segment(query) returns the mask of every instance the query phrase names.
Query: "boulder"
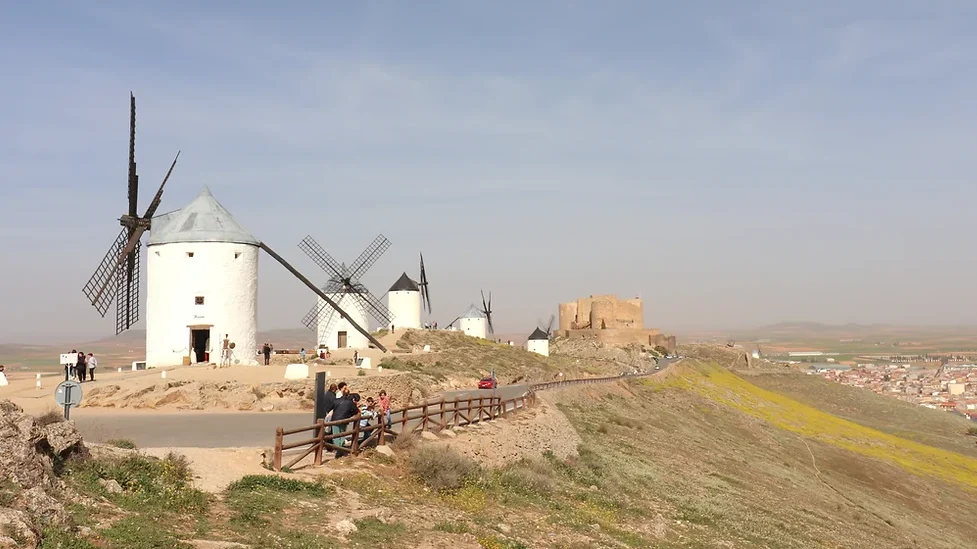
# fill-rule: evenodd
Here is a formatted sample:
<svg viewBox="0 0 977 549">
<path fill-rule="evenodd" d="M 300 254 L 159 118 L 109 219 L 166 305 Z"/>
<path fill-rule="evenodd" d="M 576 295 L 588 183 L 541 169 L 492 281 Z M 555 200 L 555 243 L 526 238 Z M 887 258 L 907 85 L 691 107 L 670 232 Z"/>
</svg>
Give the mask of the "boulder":
<svg viewBox="0 0 977 549">
<path fill-rule="evenodd" d="M 425 440 L 429 440 L 431 441 L 435 440 L 439 440 L 439 438 L 436 434 L 429 431 L 422 431 L 421 434 L 421 438 Z"/>
<path fill-rule="evenodd" d="M 375 448 L 377 453 L 385 456 L 392 457 L 395 455 L 394 450 L 390 446 L 386 445 L 380 445 Z"/>
<path fill-rule="evenodd" d="M 347 536 L 358 531 L 358 527 L 350 520 L 346 519 L 335 524 L 334 527 L 339 534 L 343 536 Z"/>
<path fill-rule="evenodd" d="M 66 523 L 68 516 L 63 504 L 54 497 L 64 492 L 65 486 L 54 473 L 54 459 L 63 460 L 75 455 L 88 453 L 80 436 L 71 423 L 59 421 L 41 426 L 32 416 L 25 414 L 20 407 L 7 400 L 1 400 L 0 407 L 0 482 L 12 485 L 16 495 L 8 507 L 0 507 L 0 548 L 17 547 L 36 548 L 38 541 L 37 533 L 41 525 L 57 526 Z"/>
</svg>

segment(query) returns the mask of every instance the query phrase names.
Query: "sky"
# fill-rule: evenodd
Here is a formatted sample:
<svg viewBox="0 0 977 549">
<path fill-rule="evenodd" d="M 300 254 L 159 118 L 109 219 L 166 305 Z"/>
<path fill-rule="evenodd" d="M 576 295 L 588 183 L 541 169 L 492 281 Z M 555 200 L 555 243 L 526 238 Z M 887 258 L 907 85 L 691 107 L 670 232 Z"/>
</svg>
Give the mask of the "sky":
<svg viewBox="0 0 977 549">
<path fill-rule="evenodd" d="M 137 152 L 143 210 L 177 150 L 183 150 L 159 211 L 180 209 L 206 185 L 242 224 L 316 281 L 326 277 L 296 246 L 308 233 L 339 260 L 349 262 L 380 233 L 393 245 L 362 280 L 379 298 L 404 270 L 416 279 L 418 252 L 425 253 L 434 316 L 443 326 L 491 289 L 497 330 L 528 333 L 562 302 L 598 292 L 645 298 L 645 323 L 667 331 L 746 327 L 791 320 L 845 323 L 977 324 L 973 252 L 977 109 L 977 5 L 972 1 L 679 2 L 619 1 L 215 2 L 55 2 L 10 4 L 0 21 L 0 239 L 4 257 L 0 271 L 0 342 L 114 333 L 114 312 L 102 320 L 80 291 L 115 237 L 126 206 L 128 93 L 137 95 Z M 259 329 L 299 327 L 315 296 L 265 255 L 259 273 Z"/>
</svg>

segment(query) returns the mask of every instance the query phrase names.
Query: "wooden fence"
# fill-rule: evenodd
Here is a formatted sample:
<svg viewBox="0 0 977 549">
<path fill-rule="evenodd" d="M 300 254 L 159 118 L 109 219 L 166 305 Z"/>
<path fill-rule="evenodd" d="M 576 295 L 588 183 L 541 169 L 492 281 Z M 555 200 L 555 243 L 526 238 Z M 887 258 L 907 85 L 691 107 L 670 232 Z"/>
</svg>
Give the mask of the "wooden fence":
<svg viewBox="0 0 977 549">
<path fill-rule="evenodd" d="M 279 426 L 276 433 L 272 467 L 276 471 L 293 467 L 312 453 L 314 466 L 321 466 L 325 451 L 335 451 L 341 454 L 357 454 L 366 446 L 386 444 L 388 437 L 395 437 L 435 427 L 442 429 L 485 421 L 505 416 L 536 402 L 536 396 L 532 391 L 522 396 L 504 400 L 500 397 L 471 397 L 427 402 L 390 411 L 397 418 L 386 426 L 386 418 L 377 416 L 376 423 L 360 426 L 362 418 L 360 414 L 348 419 L 326 422 L 320 419 L 312 426 L 286 430 Z M 299 449 L 304 449 L 286 464 L 282 464 L 284 451 Z M 285 437 L 309 432 L 308 438 L 286 443 Z M 345 437 L 351 437 L 348 446 L 343 444 Z"/>
<path fill-rule="evenodd" d="M 535 392 L 537 391 L 553 389 L 570 386 L 605 383 L 619 381 L 631 378 L 647 377 L 661 372 L 657 370 L 648 372 L 633 374 L 624 374 L 617 376 L 593 378 L 582 378 L 548 382 L 538 383 L 530 385 L 530 390 Z"/>
</svg>

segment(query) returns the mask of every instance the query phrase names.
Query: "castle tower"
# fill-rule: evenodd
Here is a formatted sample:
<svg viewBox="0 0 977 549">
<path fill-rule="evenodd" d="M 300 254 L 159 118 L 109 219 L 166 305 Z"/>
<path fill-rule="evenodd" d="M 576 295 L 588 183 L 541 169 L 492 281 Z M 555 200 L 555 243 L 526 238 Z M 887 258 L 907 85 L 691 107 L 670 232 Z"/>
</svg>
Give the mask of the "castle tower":
<svg viewBox="0 0 977 549">
<path fill-rule="evenodd" d="M 192 363 L 220 362 L 221 344 L 226 334 L 235 345 L 230 358 L 231 364 L 257 365 L 257 288 L 259 243 L 213 196 L 205 186 L 198 196 L 182 209 L 153 218 L 148 244 L 147 275 L 146 361 L 149 368 L 178 365 L 188 360 Z"/>
</svg>

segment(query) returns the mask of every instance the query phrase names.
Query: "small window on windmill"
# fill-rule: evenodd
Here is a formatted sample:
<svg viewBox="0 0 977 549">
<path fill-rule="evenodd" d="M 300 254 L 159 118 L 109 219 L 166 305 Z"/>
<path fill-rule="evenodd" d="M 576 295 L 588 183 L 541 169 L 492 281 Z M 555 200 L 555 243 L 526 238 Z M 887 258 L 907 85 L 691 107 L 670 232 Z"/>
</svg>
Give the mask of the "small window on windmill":
<svg viewBox="0 0 977 549">
<path fill-rule="evenodd" d="M 204 305 L 204 300 L 205 302 L 204 296 L 196 296 L 195 299 L 195 305 Z"/>
<path fill-rule="evenodd" d="M 234 254 L 234 258 L 236 259 L 240 256 L 240 252 L 235 252 Z"/>
<path fill-rule="evenodd" d="M 194 252 L 187 252 L 187 257 L 189 258 L 193 258 L 194 256 Z"/>
</svg>

